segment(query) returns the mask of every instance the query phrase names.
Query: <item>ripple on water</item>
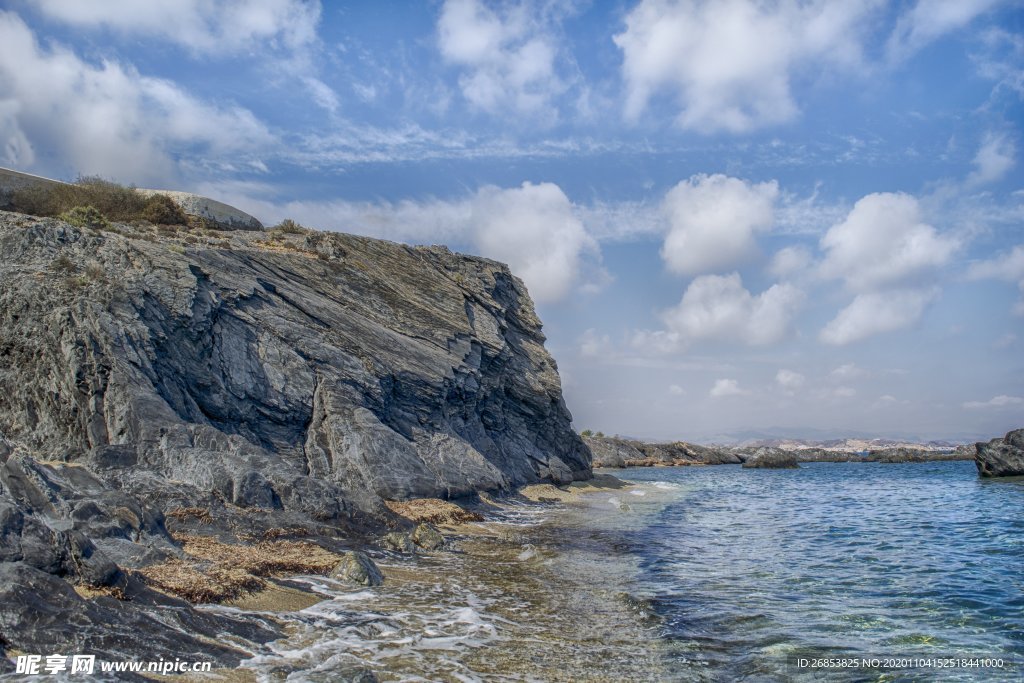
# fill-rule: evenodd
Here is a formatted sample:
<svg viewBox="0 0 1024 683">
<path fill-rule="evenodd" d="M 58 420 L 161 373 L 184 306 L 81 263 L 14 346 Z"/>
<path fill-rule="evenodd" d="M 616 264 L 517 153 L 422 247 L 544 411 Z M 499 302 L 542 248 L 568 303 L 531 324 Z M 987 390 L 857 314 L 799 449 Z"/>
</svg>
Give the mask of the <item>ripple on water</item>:
<svg viewBox="0 0 1024 683">
<path fill-rule="evenodd" d="M 508 506 L 496 520 L 456 539 L 458 552 L 423 556 L 414 562 L 391 556 L 381 561 L 388 581 L 381 588 L 353 590 L 318 576 L 307 581 L 332 599 L 292 616 L 291 635 L 247 663 L 266 680 L 335 681 L 340 672 L 369 667 L 383 680 L 508 681 L 618 681 L 821 680 L 823 676 L 792 668 L 787 662 L 797 656 L 971 655 L 1024 658 L 1024 543 L 1024 484 L 1000 486 L 978 481 L 971 462 L 928 465 L 816 463 L 793 472 L 770 472 L 729 467 L 636 469 L 623 472 L 640 486 L 586 497 L 582 506 Z M 826 680 L 939 680 L 928 673 L 863 672 L 831 674 Z M 1020 669 L 1013 672 L 945 672 L 941 680 L 1020 680 Z"/>
</svg>

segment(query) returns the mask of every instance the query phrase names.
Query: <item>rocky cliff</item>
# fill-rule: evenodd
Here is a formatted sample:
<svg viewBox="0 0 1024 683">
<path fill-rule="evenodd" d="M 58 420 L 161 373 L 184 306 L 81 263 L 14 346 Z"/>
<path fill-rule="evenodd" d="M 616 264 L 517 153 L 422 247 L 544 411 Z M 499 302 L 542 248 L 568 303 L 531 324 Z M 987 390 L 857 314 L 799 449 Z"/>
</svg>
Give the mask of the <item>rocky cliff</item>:
<svg viewBox="0 0 1024 683">
<path fill-rule="evenodd" d="M 286 527 L 342 544 L 359 530 L 402 523 L 382 502 L 417 497 L 447 498 L 543 481 L 559 483 L 590 477 L 590 451 L 572 430 L 555 363 L 545 350 L 541 324 L 523 284 L 502 264 L 433 247 L 419 248 L 355 236 L 299 230 L 257 232 L 179 231 L 142 224 L 116 224 L 105 230 L 80 229 L 59 220 L 0 212 L 0 533 L 5 542 L 0 557 L 0 643 L 31 650 L 46 633 L 33 615 L 45 607 L 59 622 L 71 609 L 92 618 L 69 584 L 97 586 L 136 595 L 135 604 L 162 601 L 125 570 L 181 555 L 181 546 L 167 530 L 171 514 L 215 520 L 214 529 L 252 537 Z M 195 637 L 235 628 L 193 616 Z M 185 656 L 192 640 L 185 638 L 173 652 Z M 90 606 L 98 624 L 112 616 Z"/>
</svg>

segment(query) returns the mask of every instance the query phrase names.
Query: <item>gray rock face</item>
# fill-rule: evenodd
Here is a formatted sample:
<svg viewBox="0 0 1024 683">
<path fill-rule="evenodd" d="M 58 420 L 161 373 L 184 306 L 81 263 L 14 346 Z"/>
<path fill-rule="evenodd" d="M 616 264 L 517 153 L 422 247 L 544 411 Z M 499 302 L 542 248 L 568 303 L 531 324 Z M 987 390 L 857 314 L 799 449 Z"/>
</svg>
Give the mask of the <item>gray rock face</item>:
<svg viewBox="0 0 1024 683">
<path fill-rule="evenodd" d="M 1003 438 L 997 438 L 986 443 L 980 442 L 975 445 L 976 452 L 975 461 L 980 476 L 987 477 L 1024 476 L 1024 429 L 1019 429 L 1007 433 Z"/>
<path fill-rule="evenodd" d="M 776 448 L 763 447 L 758 449 L 742 465 L 743 468 L 790 469 L 800 468 L 796 456 L 791 452 Z"/>
<path fill-rule="evenodd" d="M 572 430 L 554 360 L 545 352 L 541 326 L 524 286 L 501 264 L 432 247 L 418 248 L 348 235 L 307 232 L 277 235 L 254 232 L 166 235 L 122 224 L 98 233 L 59 222 L 0 211 L 0 466 L 0 646 L 30 651 L 114 651 L 98 625 L 104 622 L 139 626 L 140 638 L 125 638 L 119 659 L 153 652 L 147 642 L 179 637 L 175 620 L 196 620 L 198 634 L 238 633 L 256 643 L 274 634 L 241 619 L 199 614 L 178 600 L 168 604 L 127 571 L 183 554 L 167 527 L 170 512 L 179 528 L 210 524 L 222 535 L 301 528 L 328 544 L 397 520 L 381 500 L 444 498 L 544 481 L 561 484 L 590 476 L 590 451 Z M 83 602 L 71 584 L 134 596 L 126 602 L 104 597 Z M 47 646 L 45 629 L 62 622 L 91 624 L 87 641 L 56 628 Z M 216 645 L 212 635 L 202 640 L 218 662 L 236 662 L 246 654 Z M 182 639 L 182 646 L 160 651 L 193 659 L 202 646 Z"/>
<path fill-rule="evenodd" d="M 571 429 L 554 361 L 543 348 L 544 337 L 525 288 L 501 263 L 455 255 L 442 248 L 418 248 L 341 234 L 300 235 L 270 246 L 258 234 L 235 233 L 231 250 L 211 243 L 189 246 L 180 254 L 171 240 L 149 241 L 110 233 L 92 234 L 55 220 L 0 214 L 0 277 L 7 284 L 0 294 L 0 350 L 13 361 L 0 370 L 0 432 L 37 455 L 85 465 L 130 490 L 150 493 L 149 474 L 212 492 L 243 508 L 297 509 L 322 520 L 380 509 L 379 498 L 445 497 L 542 481 L 565 483 L 590 475 L 590 452 Z M 82 275 L 69 279 L 62 256 Z"/>
<path fill-rule="evenodd" d="M 592 467 L 622 468 L 627 466 L 626 462 L 635 462 L 645 457 L 632 442 L 615 438 L 586 436 L 582 438 L 592 453 Z"/>
</svg>

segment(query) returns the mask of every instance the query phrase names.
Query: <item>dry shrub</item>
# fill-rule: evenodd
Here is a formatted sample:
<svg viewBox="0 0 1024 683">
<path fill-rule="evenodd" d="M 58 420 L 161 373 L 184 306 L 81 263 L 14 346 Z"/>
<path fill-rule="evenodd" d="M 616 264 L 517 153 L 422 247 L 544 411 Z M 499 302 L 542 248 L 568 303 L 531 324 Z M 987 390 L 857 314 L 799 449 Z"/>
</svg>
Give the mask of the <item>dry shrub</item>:
<svg viewBox="0 0 1024 683">
<path fill-rule="evenodd" d="M 300 573 L 327 574 L 337 566 L 342 557 L 310 542 L 300 541 L 276 541 L 245 545 L 226 544 L 212 537 L 189 535 L 175 535 L 190 559 L 186 560 L 172 560 L 145 568 L 140 571 L 150 585 L 193 602 L 219 602 L 236 597 L 242 593 L 264 588 L 267 584 L 261 577 Z"/>
<path fill-rule="evenodd" d="M 79 206 L 91 206 L 110 220 L 122 222 L 140 218 L 143 210 L 146 206 L 147 198 L 135 191 L 134 187 L 127 187 L 96 177 L 80 177 L 76 183 L 51 186 L 41 184 L 33 185 L 14 191 L 11 196 L 11 204 L 14 211 L 40 216 L 58 216 Z"/>
<path fill-rule="evenodd" d="M 141 214 L 142 218 L 158 225 L 181 225 L 186 226 L 190 223 L 188 217 L 184 212 L 167 194 L 155 194 L 147 199 Z"/>
<path fill-rule="evenodd" d="M 230 599 L 248 591 L 259 590 L 266 585 L 265 581 L 240 569 L 227 566 L 216 566 L 208 569 L 204 572 L 200 571 L 191 563 L 176 559 L 147 567 L 139 572 L 150 585 L 194 603 L 215 603 Z"/>
<path fill-rule="evenodd" d="M 477 513 L 465 510 L 457 505 L 450 502 L 437 499 L 424 498 L 405 501 L 385 501 L 386 505 L 394 512 L 415 522 L 424 522 L 430 524 L 457 524 L 467 522 L 482 521 L 483 517 Z"/>
<path fill-rule="evenodd" d="M 185 535 L 175 536 L 187 554 L 197 558 L 217 563 L 227 563 L 258 576 L 294 573 L 324 574 L 330 572 L 340 561 L 341 557 L 311 542 L 305 541 L 266 541 L 251 545 L 235 545 L 223 543 L 212 537 Z"/>
<path fill-rule="evenodd" d="M 193 518 L 203 524 L 209 524 L 214 521 L 212 515 L 208 509 L 196 507 L 180 507 L 168 511 L 165 516 L 182 521 Z"/>
</svg>

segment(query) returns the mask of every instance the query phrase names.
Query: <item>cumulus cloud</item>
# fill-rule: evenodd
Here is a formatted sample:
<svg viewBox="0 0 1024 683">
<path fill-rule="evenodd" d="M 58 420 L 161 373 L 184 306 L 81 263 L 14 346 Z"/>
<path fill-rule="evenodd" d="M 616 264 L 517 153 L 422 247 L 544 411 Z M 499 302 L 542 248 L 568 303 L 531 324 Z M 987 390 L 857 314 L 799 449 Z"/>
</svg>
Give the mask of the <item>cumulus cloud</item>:
<svg viewBox="0 0 1024 683">
<path fill-rule="evenodd" d="M 249 110 L 219 106 L 199 100 L 169 81 L 143 76 L 130 67 L 110 60 L 91 65 L 57 44 L 42 48 L 27 25 L 14 13 L 0 12 L 0 127 L 5 137 L 3 149 L 6 160 L 28 165 L 44 157 L 64 169 L 143 182 L 161 182 L 176 175 L 175 156 L 193 154 L 217 156 L 260 152 L 274 140 L 269 131 Z"/>
<path fill-rule="evenodd" d="M 676 384 L 672 384 L 667 388 L 670 395 L 677 396 L 681 396 L 686 394 L 685 390 L 680 386 Z"/>
<path fill-rule="evenodd" d="M 768 269 L 769 273 L 779 279 L 788 279 L 807 271 L 812 261 L 812 256 L 809 250 L 799 245 L 783 247 L 774 255 Z"/>
<path fill-rule="evenodd" d="M 966 26 L 978 16 L 997 5 L 1002 0 L 919 0 L 916 4 L 901 16 L 890 38 L 888 47 L 891 57 L 896 58 L 904 57 L 946 34 Z"/>
<path fill-rule="evenodd" d="M 523 279 L 535 301 L 545 303 L 564 299 L 575 287 L 590 292 L 607 284 L 608 275 L 600 265 L 600 248 L 577 215 L 576 208 L 557 184 L 524 182 L 520 187 L 506 188 L 485 185 L 468 198 L 453 200 L 405 200 L 397 202 L 295 201 L 280 204 L 255 198 L 261 186 L 241 185 L 234 191 L 224 186 L 210 193 L 272 223 L 286 216 L 312 227 L 340 230 L 405 242 L 463 245 L 482 255 L 508 264 L 514 274 Z"/>
<path fill-rule="evenodd" d="M 825 63 L 849 65 L 860 63 L 859 27 L 874 3 L 867 1 L 762 3 L 749 0 L 718 2 L 699 0 L 642 0 L 625 18 L 626 29 L 613 39 L 623 53 L 623 76 L 627 89 L 625 111 L 627 118 L 636 119 L 652 99 L 663 93 L 676 100 L 680 109 L 677 120 L 680 126 L 706 132 L 722 131 L 741 132 L 790 120 L 799 112 L 789 84 L 797 66 Z"/>
<path fill-rule="evenodd" d="M 582 255 L 586 252 L 597 253 L 597 246 L 573 211 L 572 205 L 562 190 L 552 183 L 531 184 L 526 182 L 520 188 L 506 189 L 487 187 L 480 190 L 472 202 L 471 217 L 476 243 L 484 254 L 505 262 L 526 282 L 533 297 L 541 302 L 563 299 L 580 276 Z"/>
<path fill-rule="evenodd" d="M 666 194 L 662 207 L 669 222 L 669 230 L 660 253 L 671 271 L 684 275 L 693 275 L 733 267 L 756 251 L 755 234 L 769 229 L 772 223 L 774 202 L 779 192 L 776 181 L 755 184 L 720 174 L 711 175 L 699 174 L 679 183 Z"/>
<path fill-rule="evenodd" d="M 751 393 L 747 390 L 741 389 L 737 380 L 725 378 L 723 379 L 718 379 L 710 390 L 709 395 L 713 398 L 720 398 L 747 395 Z"/>
<path fill-rule="evenodd" d="M 975 169 L 968 177 L 967 181 L 968 185 L 982 185 L 996 181 L 1003 177 L 1016 164 L 1016 151 L 1015 144 L 1006 136 L 989 133 L 985 137 L 973 161 Z"/>
<path fill-rule="evenodd" d="M 939 293 L 933 288 L 925 289 L 900 289 L 858 294 L 852 302 L 839 312 L 837 316 L 824 327 L 819 337 L 823 342 L 833 345 L 843 345 L 862 340 L 876 334 L 894 331 L 910 327 L 920 319 L 926 307 Z"/>
<path fill-rule="evenodd" d="M 878 334 L 910 327 L 920 319 L 929 303 L 937 297 L 938 290 L 932 283 L 940 269 L 948 263 L 960 245 L 957 239 L 941 234 L 932 226 L 924 222 L 918 199 L 901 193 L 875 193 L 864 197 L 857 202 L 844 221 L 831 227 L 820 243 L 825 256 L 818 268 L 823 277 L 843 280 L 847 288 L 857 295 L 821 332 L 820 339 L 829 344 L 847 344 Z"/>
<path fill-rule="evenodd" d="M 917 198 L 901 193 L 874 193 L 859 200 L 844 221 L 832 227 L 821 240 L 821 247 L 827 254 L 819 269 L 826 278 L 842 278 L 852 291 L 866 291 L 896 285 L 911 283 L 945 265 L 959 246 L 957 240 L 939 234 L 933 226 L 924 223 Z"/>
<path fill-rule="evenodd" d="M 279 44 L 284 48 L 295 49 L 315 41 L 321 9 L 319 2 L 307 0 L 176 0 L 172 2 L 138 2 L 134 0 L 105 0 L 101 2 L 82 2 L 78 0 L 37 0 L 34 5 L 49 17 L 83 28 L 105 28 L 131 35 L 146 35 L 179 45 L 198 53 L 227 53 L 249 49 L 256 43 Z"/>
<path fill-rule="evenodd" d="M 241 54 L 265 58 L 264 64 L 289 76 L 289 83 L 297 82 L 304 86 L 313 102 L 333 113 L 341 106 L 337 94 L 317 76 L 313 49 L 318 43 L 317 28 L 322 13 L 319 0 L 180 0 L 173 2 L 136 2 L 132 0 L 106 0 L 102 2 L 80 2 L 76 0 L 40 0 L 38 8 L 49 17 L 83 29 L 107 29 L 133 38 L 145 37 L 180 46 L 194 55 L 202 57 Z"/>
<path fill-rule="evenodd" d="M 997 409 L 1020 406 L 1024 405 L 1024 398 L 1007 395 L 998 395 L 986 401 L 973 401 L 963 403 L 963 407 L 967 409 Z"/>
<path fill-rule="evenodd" d="M 480 0 L 446 0 L 442 8 L 437 27 L 440 51 L 445 61 L 465 69 L 459 80 L 462 94 L 470 104 L 481 110 L 494 113 L 508 110 L 553 122 L 557 114 L 551 102 L 553 97 L 564 90 L 565 86 L 556 71 L 557 42 L 537 18 L 538 14 L 526 3 L 508 5 L 499 12 L 491 9 Z"/>
<path fill-rule="evenodd" d="M 634 335 L 633 346 L 660 353 L 670 353 L 684 349 L 693 341 L 708 340 L 726 341 L 755 346 L 771 344 L 780 341 L 789 332 L 792 320 L 804 299 L 803 291 L 787 284 L 777 284 L 756 296 L 745 290 L 738 272 L 725 276 L 702 276 L 695 279 L 686 290 L 679 304 L 663 312 L 661 318 L 665 325 L 665 330 L 639 332 Z"/>
<path fill-rule="evenodd" d="M 776 375 L 775 380 L 780 389 L 787 394 L 792 395 L 802 388 L 805 382 L 805 376 L 800 373 L 786 369 L 780 369 Z"/>
</svg>

